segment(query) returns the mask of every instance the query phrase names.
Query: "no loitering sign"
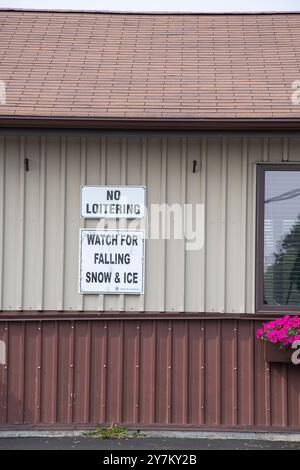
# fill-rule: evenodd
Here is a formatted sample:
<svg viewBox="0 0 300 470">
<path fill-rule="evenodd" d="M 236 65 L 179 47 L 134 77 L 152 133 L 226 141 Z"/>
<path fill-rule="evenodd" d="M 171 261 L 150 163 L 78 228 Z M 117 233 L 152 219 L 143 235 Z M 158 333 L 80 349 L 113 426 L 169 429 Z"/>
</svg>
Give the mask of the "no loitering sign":
<svg viewBox="0 0 300 470">
<path fill-rule="evenodd" d="M 120 294 L 124 293 L 129 294 L 142 294 L 144 291 L 144 230 L 100 230 L 80 229 L 80 270 L 79 289 L 80 293 L 102 294 Z"/>
<path fill-rule="evenodd" d="M 139 219 L 144 217 L 145 198 L 145 186 L 81 186 L 81 218 L 109 218 L 120 219 L 120 218 L 131 219 L 137 218 Z"/>
</svg>

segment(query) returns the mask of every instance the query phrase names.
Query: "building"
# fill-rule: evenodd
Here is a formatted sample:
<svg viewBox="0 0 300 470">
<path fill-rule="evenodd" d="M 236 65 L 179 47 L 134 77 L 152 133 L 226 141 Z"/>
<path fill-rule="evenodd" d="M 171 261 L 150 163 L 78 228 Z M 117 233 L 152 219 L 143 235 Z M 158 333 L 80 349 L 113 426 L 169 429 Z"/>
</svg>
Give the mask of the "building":
<svg viewBox="0 0 300 470">
<path fill-rule="evenodd" d="M 262 321 L 289 311 L 296 312 L 300 303 L 297 234 L 300 175 L 300 100 L 298 96 L 300 73 L 300 14 L 132 14 L 0 10 L 0 75 L 1 85 L 0 124 L 0 335 L 3 362 L 0 366 L 0 426 L 72 427 L 116 422 L 141 428 L 145 427 L 273 429 L 300 429 L 300 373 L 295 365 L 266 360 L 263 343 L 255 338 L 255 331 Z M 80 188 L 85 185 L 104 186 L 145 186 L 148 209 L 152 204 L 200 205 L 202 217 L 200 246 L 187 250 L 188 238 L 145 239 L 144 294 L 78 294 L 79 229 L 95 229 L 100 220 L 80 217 Z"/>
</svg>

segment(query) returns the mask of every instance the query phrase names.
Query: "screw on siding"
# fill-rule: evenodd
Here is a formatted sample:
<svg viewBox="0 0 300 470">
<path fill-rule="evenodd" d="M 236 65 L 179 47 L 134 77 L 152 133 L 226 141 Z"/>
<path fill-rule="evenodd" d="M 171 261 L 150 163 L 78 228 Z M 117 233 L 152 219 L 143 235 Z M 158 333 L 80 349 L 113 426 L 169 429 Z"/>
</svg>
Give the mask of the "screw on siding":
<svg viewBox="0 0 300 470">
<path fill-rule="evenodd" d="M 104 364 L 103 367 L 106 368 L 106 364 Z"/>
<path fill-rule="evenodd" d="M 70 367 L 73 368 L 73 364 L 70 364 Z"/>
<path fill-rule="evenodd" d="M 170 327 L 167 329 L 170 331 L 173 329 Z"/>
<path fill-rule="evenodd" d="M 136 368 L 139 368 L 139 365 L 136 365 Z"/>
</svg>

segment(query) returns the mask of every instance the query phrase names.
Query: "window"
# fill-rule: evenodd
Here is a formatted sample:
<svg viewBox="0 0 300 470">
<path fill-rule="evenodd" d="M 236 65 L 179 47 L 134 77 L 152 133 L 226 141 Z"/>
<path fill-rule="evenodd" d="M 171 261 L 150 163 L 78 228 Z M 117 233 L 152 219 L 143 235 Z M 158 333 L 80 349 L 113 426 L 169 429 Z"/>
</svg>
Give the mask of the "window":
<svg viewBox="0 0 300 470">
<path fill-rule="evenodd" d="M 258 210 L 257 229 L 257 310 L 277 311 L 299 310 L 300 306 L 300 165 L 258 165 L 258 195 L 257 206 Z"/>
</svg>

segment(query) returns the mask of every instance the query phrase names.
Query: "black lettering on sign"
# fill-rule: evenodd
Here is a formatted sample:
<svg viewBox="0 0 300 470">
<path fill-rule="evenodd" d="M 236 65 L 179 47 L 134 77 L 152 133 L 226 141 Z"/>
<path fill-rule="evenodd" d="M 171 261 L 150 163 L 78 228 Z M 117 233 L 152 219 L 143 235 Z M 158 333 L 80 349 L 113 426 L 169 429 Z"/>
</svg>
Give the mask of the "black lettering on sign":
<svg viewBox="0 0 300 470">
<path fill-rule="evenodd" d="M 123 277 L 124 283 L 130 284 L 133 283 L 135 284 L 138 283 L 138 273 L 134 272 L 134 273 L 129 272 L 125 272 Z"/>
<path fill-rule="evenodd" d="M 107 193 L 107 200 L 120 200 L 121 194 L 122 193 L 118 190 L 108 190 Z"/>
<path fill-rule="evenodd" d="M 110 272 L 86 272 L 86 282 L 89 283 L 111 283 L 111 277 L 112 273 Z"/>
</svg>

